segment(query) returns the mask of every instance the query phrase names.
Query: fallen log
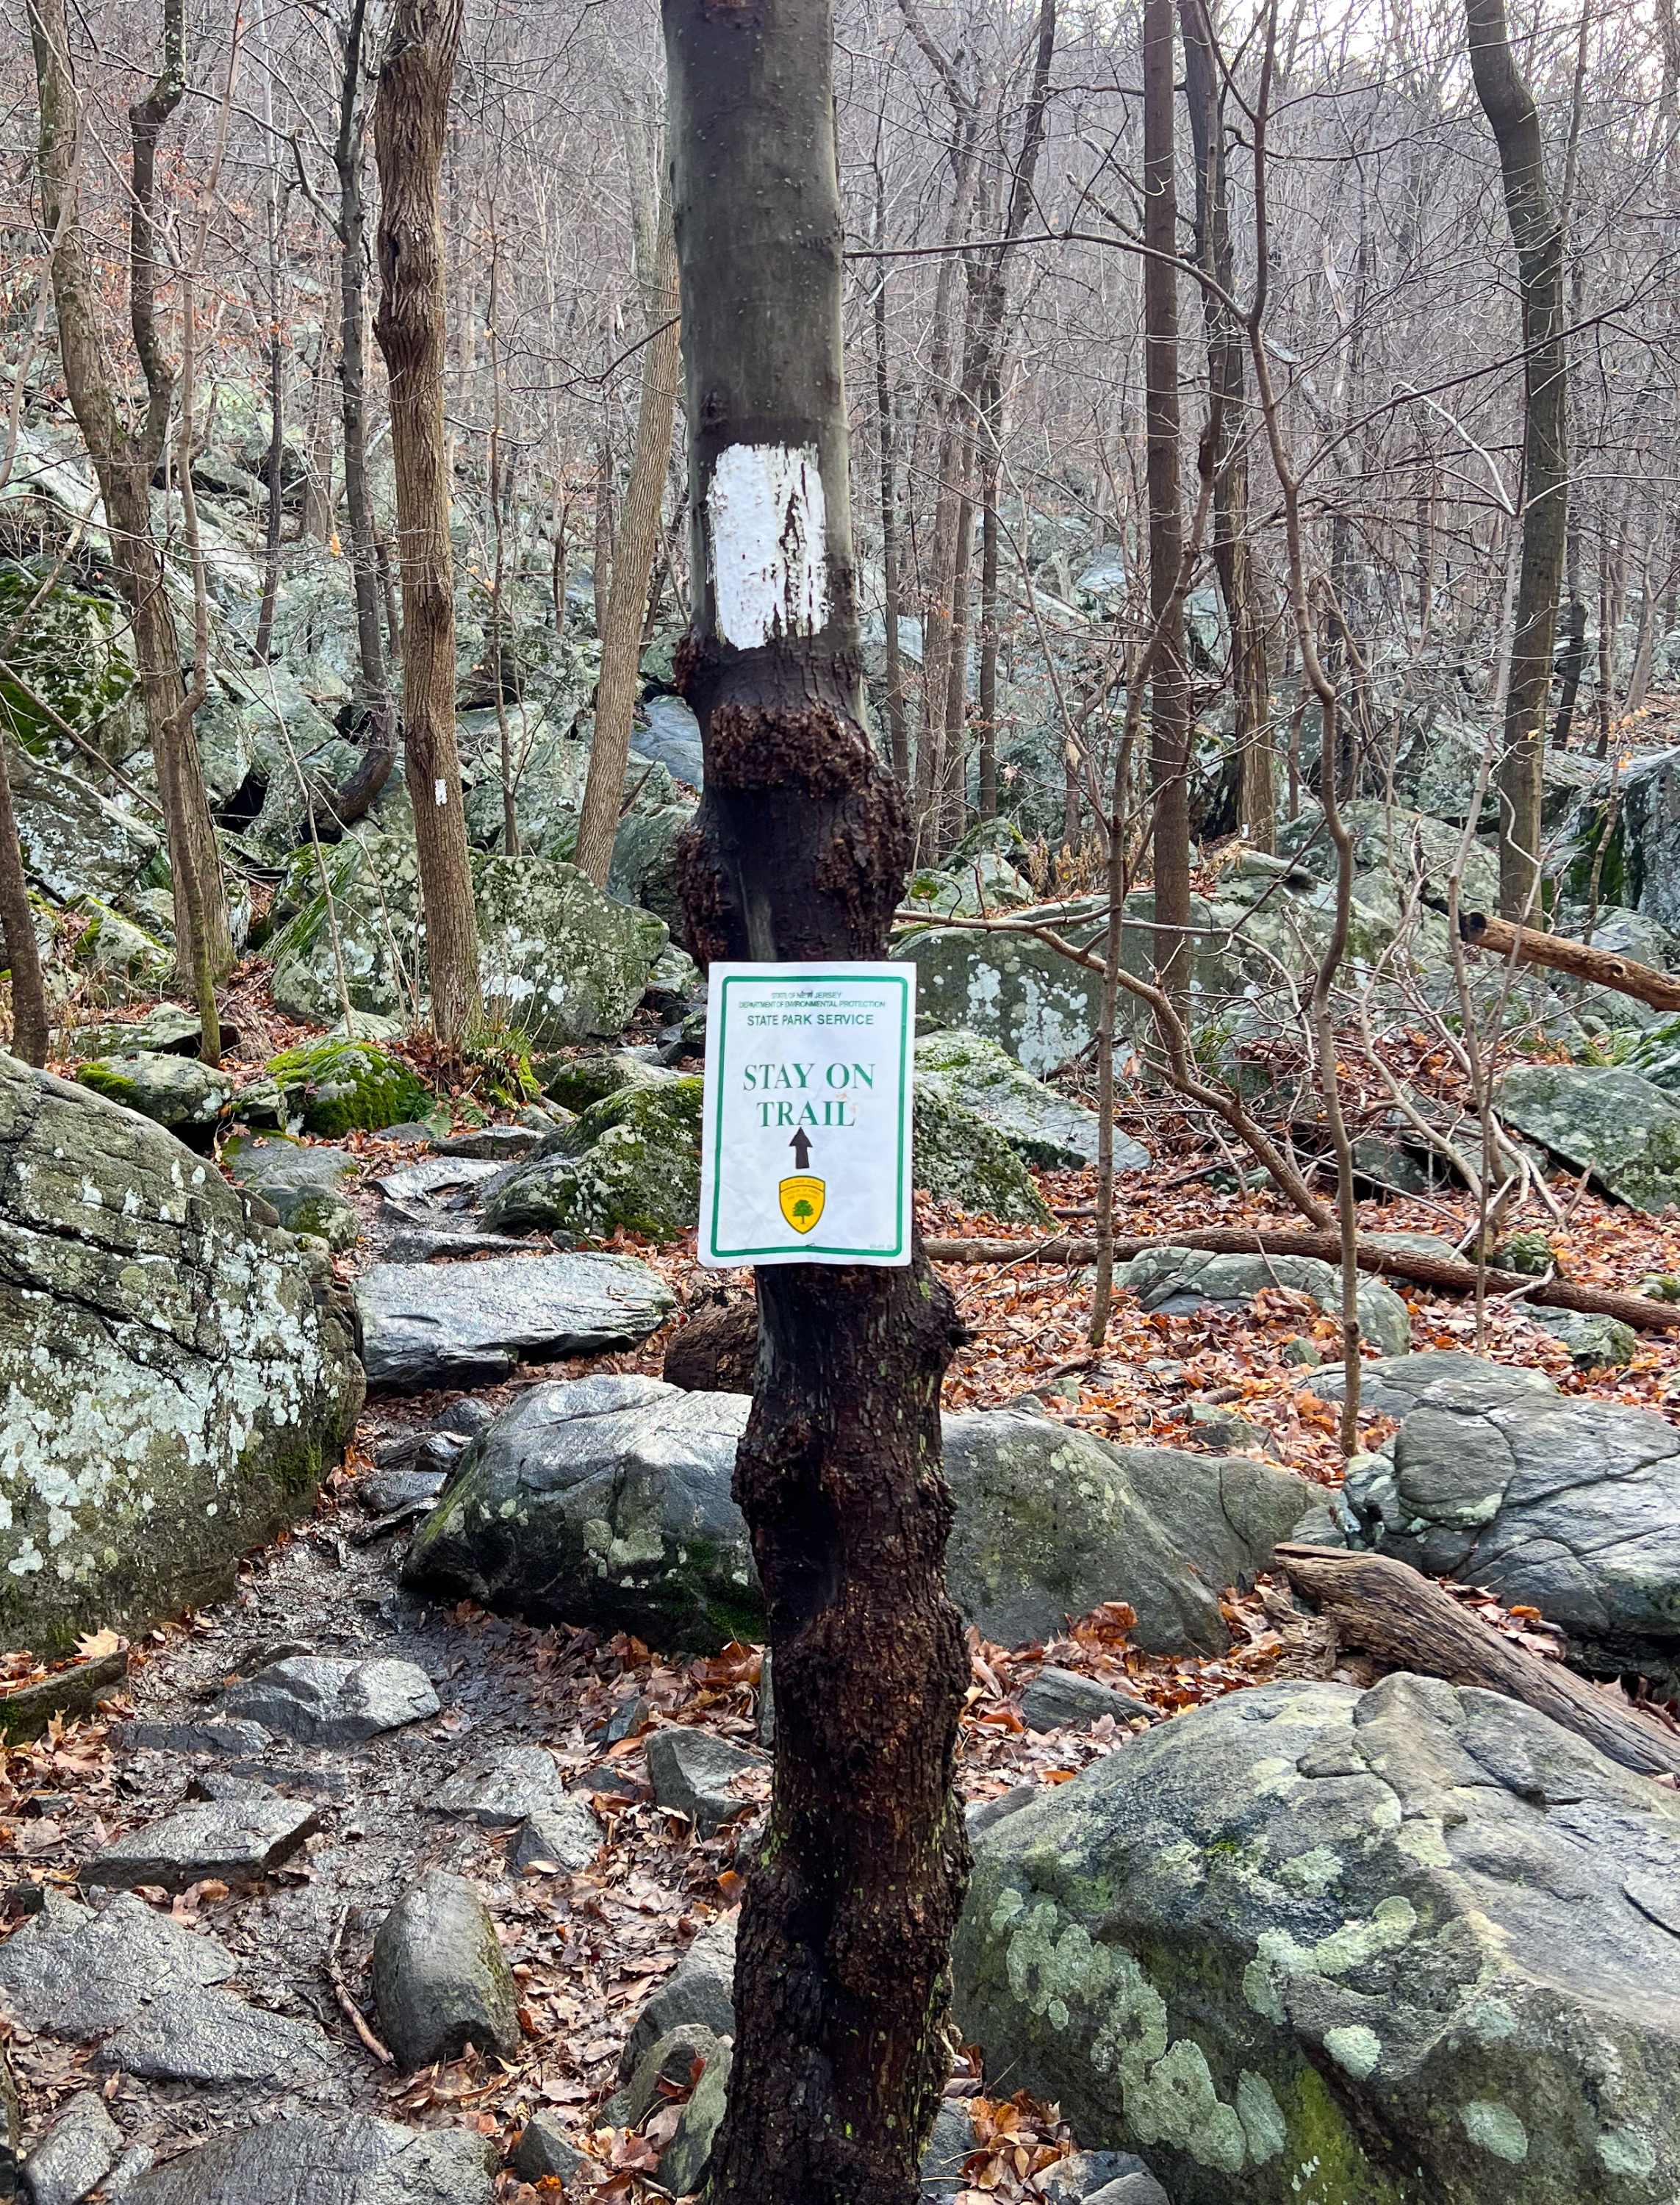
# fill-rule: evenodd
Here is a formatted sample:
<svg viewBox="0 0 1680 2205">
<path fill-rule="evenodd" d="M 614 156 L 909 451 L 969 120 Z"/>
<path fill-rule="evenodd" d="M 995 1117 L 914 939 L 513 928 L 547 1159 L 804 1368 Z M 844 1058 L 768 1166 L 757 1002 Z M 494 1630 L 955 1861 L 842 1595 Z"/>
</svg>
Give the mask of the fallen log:
<svg viewBox="0 0 1680 2205">
<path fill-rule="evenodd" d="M 1555 1276 L 1541 1279 L 1488 1268 L 1483 1275 L 1487 1293 L 1618 1319 L 1636 1329 L 1680 1329 L 1680 1306 L 1632 1293 L 1593 1287 Z M 1122 1262 L 1154 1249 L 1173 1246 L 1204 1251 L 1314 1257 L 1339 1266 L 1340 1245 L 1338 1233 L 1292 1228 L 1209 1227 L 1154 1238 L 1115 1239 L 1113 1260 Z M 951 1263 L 994 1264 L 1028 1262 L 1080 1265 L 1095 1262 L 1096 1241 L 1091 1238 L 1061 1235 L 1038 1242 L 983 1239 L 929 1239 L 923 1244 L 929 1260 Z M 1450 1293 L 1475 1293 L 1477 1267 L 1461 1259 L 1397 1250 L 1361 1240 L 1356 1257 L 1360 1269 Z"/>
<path fill-rule="evenodd" d="M 1459 930 L 1465 944 L 1492 954 L 1558 971 L 1641 1000 L 1654 1008 L 1680 1012 L 1680 978 L 1638 963 L 1628 958 L 1540 930 L 1518 926 L 1487 914 L 1474 912 L 1460 916 Z"/>
<path fill-rule="evenodd" d="M 102 1701 L 115 1697 L 128 1674 L 128 1655 L 121 1651 L 53 1673 L 42 1679 L 0 1691 L 0 1737 L 12 1746 L 32 1741 L 44 1734 L 56 1716 L 94 1716 Z"/>
<path fill-rule="evenodd" d="M 1286 1571 L 1291 1585 L 1333 1624 L 1342 1643 L 1358 1648 L 1389 1667 L 1437 1677 L 1452 1684 L 1485 1688 L 1517 1700 L 1580 1736 L 1618 1764 L 1650 1776 L 1680 1778 L 1680 1737 L 1622 1696 L 1604 1691 L 1501 1637 L 1429 1578 L 1391 1557 L 1286 1543 L 1276 1548 L 1277 1565 Z"/>
</svg>

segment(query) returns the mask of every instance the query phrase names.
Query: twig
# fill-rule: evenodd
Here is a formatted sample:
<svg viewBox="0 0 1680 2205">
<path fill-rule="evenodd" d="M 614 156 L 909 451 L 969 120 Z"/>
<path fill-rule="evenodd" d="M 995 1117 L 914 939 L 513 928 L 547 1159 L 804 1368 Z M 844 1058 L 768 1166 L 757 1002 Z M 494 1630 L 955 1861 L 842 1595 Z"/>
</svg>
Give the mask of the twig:
<svg viewBox="0 0 1680 2205">
<path fill-rule="evenodd" d="M 340 1911 L 325 1958 L 326 1971 L 336 2000 L 365 2048 L 383 2065 L 395 2065 L 394 2055 L 374 2032 L 353 1997 L 344 1980 L 338 1957 L 348 1914 L 347 1906 Z"/>
</svg>

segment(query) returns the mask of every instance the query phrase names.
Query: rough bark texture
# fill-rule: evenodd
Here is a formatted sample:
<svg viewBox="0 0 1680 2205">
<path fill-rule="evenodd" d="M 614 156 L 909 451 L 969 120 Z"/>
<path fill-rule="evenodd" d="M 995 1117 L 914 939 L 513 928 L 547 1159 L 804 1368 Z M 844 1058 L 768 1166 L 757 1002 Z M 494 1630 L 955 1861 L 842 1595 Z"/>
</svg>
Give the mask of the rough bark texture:
<svg viewBox="0 0 1680 2205">
<path fill-rule="evenodd" d="M 189 985 L 205 964 L 218 980 L 234 962 L 220 856 L 188 713 L 178 639 L 151 515 L 150 487 L 167 435 L 175 380 L 156 325 L 157 265 L 153 221 L 156 158 L 161 134 L 185 90 L 183 0 L 166 0 L 162 65 L 154 86 L 130 111 L 132 154 L 129 268 L 130 330 L 146 390 L 145 413 L 132 432 L 123 428 L 98 324 L 94 275 L 80 212 L 77 178 L 80 104 L 70 65 L 64 0 L 30 0 L 29 17 L 39 97 L 39 173 L 43 226 L 53 242 L 51 273 L 64 381 L 99 484 L 119 585 L 133 612 L 135 662 L 164 815 L 171 867 L 179 972 Z"/>
<path fill-rule="evenodd" d="M 377 247 L 383 294 L 376 330 L 389 373 L 403 611 L 405 760 L 415 823 L 435 1031 L 445 1043 L 456 1041 L 476 1019 L 479 1007 L 478 951 L 454 722 L 455 638 L 443 384 L 446 349 L 445 270 L 440 178 L 447 110 L 462 25 L 463 0 L 398 0 L 374 108 L 374 136 L 382 195 Z"/>
<path fill-rule="evenodd" d="M 652 273 L 645 287 L 648 324 L 633 462 L 620 512 L 602 645 L 593 739 L 573 862 L 600 888 L 607 886 L 640 683 L 640 659 L 650 575 L 661 537 L 662 502 L 669 465 L 673 424 L 680 374 L 679 282 L 668 202 L 663 197 Z"/>
<path fill-rule="evenodd" d="M 947 2071 L 947 1949 L 966 1878 L 967 1842 L 953 1785 L 957 1719 L 968 1674 L 960 1620 L 944 1589 L 942 1558 L 953 1508 L 941 1466 L 938 1386 L 958 1334 L 953 1302 L 917 1250 L 909 1269 L 769 1267 L 757 1279 L 762 1333 L 754 1408 L 737 1457 L 736 1483 L 766 1597 L 777 1683 L 776 1769 L 769 1828 L 745 1899 L 735 1994 L 737 2036 L 727 2119 L 715 2144 L 705 2195 L 719 2205 L 915 2205 L 918 2166 Z M 840 314 L 841 267 L 828 8 L 824 0 L 666 0 L 676 230 L 680 258 L 695 533 L 695 625 L 679 670 L 704 732 L 706 792 L 682 859 L 685 906 L 697 954 L 772 960 L 880 957 L 911 850 L 901 790 L 864 731 L 851 544 Z M 827 578 L 811 618 L 792 596 L 763 640 L 724 634 L 715 589 L 714 473 L 727 450 L 758 446 L 809 456 L 823 486 Z"/>
<path fill-rule="evenodd" d="M 1499 148 L 1509 225 L 1518 262 L 1525 363 L 1525 424 L 1521 561 L 1500 768 L 1500 915 L 1517 923 L 1536 915 L 1545 718 L 1552 675 L 1556 613 L 1563 576 L 1568 506 L 1568 370 L 1563 294 L 1564 229 L 1546 186 L 1540 118 L 1511 52 L 1504 0 L 1465 0 L 1468 40 L 1475 89 Z"/>
<path fill-rule="evenodd" d="M 1680 1775 L 1680 1738 L 1623 1698 L 1507 1640 L 1471 1613 L 1434 1581 L 1389 1557 L 1288 1544 L 1278 1547 L 1277 1560 L 1287 1570 L 1291 1584 L 1333 1622 L 1339 1639 L 1375 1656 L 1389 1668 L 1440 1677 L 1455 1685 L 1484 1688 L 1521 1702 L 1585 1738 L 1615 1762 L 1649 1775 Z"/>
<path fill-rule="evenodd" d="M 1188 782 L 1188 703 L 1182 608 L 1178 589 L 1184 549 L 1180 477 L 1173 109 L 1174 47 L 1172 0 L 1144 0 L 1143 15 L 1144 312 L 1145 328 L 1147 475 L 1151 619 L 1161 636 L 1151 686 L 1151 778 L 1154 798 L 1154 956 L 1157 980 L 1182 1015 L 1188 1004 L 1190 898 Z"/>
</svg>

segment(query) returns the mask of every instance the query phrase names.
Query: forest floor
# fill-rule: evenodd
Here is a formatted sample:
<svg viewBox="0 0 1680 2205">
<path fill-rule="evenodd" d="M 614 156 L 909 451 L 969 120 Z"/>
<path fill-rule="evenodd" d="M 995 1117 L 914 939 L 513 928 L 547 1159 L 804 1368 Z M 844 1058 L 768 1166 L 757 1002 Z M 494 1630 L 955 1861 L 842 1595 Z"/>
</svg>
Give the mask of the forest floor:
<svg viewBox="0 0 1680 2205">
<path fill-rule="evenodd" d="M 209 1884 L 152 1901 L 223 1941 L 256 2003 L 316 2022 L 336 2043 L 329 2077 L 301 2106 L 283 2089 L 154 2083 L 96 2070 L 89 2050 L 0 2023 L 32 2131 L 78 2089 L 103 2088 L 129 2135 L 167 2155 L 228 2123 L 342 2105 L 424 2125 L 467 2122 L 508 2149 L 533 2109 L 554 2107 L 592 2157 L 577 2196 L 653 2199 L 656 2149 L 632 2132 L 593 2129 L 636 2012 L 700 1929 L 739 1896 L 733 1831 L 705 1841 L 654 1803 L 641 1752 L 651 1727 L 683 1722 L 753 1743 L 759 1655 L 751 1647 L 683 1663 L 626 1637 L 531 1629 L 475 1608 L 430 1606 L 398 1585 L 404 1535 L 371 1541 L 355 1491 L 378 1448 L 406 1427 L 430 1423 L 456 1394 L 371 1400 L 344 1464 L 328 1481 L 314 1518 L 246 1563 L 232 1601 L 155 1631 L 133 1649 L 125 1695 L 101 1721 L 60 1722 L 39 1743 L 0 1750 L 0 1849 L 9 1852 L 0 1929 L 14 1928 L 103 1844 L 179 1804 L 181 1757 L 127 1747 L 127 1721 L 199 1717 L 226 1685 L 286 1649 L 350 1656 L 400 1655 L 427 1671 L 444 1705 L 438 1717 L 358 1748 L 288 1750 L 291 1788 L 319 1804 L 324 1827 L 286 1866 L 251 1889 Z M 1027 1262 L 946 1268 L 970 1335 L 945 1382 L 948 1408 L 985 1408 L 1035 1392 L 1049 1415 L 1120 1442 L 1187 1447 L 1192 1402 L 1229 1404 L 1269 1434 L 1272 1459 L 1330 1485 L 1339 1477 L 1335 1416 L 1282 1348 L 1305 1335 L 1333 1363 L 1339 1328 L 1304 1296 L 1273 1287 L 1241 1311 L 1149 1316 L 1122 1293 L 1101 1352 L 1089 1346 L 1089 1270 Z M 1033 1735 L 1021 1723 L 1017 1688 L 1045 1660 L 1124 1683 L 1161 1718 L 1278 1674 L 1361 1676 L 1265 1579 L 1253 1594 L 1226 1600 L 1232 1649 L 1220 1660 L 1145 1656 L 1127 1643 L 1122 1608 L 1073 1620 L 1052 1644 L 1004 1649 L 971 1639 L 973 1678 L 962 1724 L 961 1785 L 970 1799 L 1068 1778 L 1149 1724 Z M 341 1986 L 365 2009 L 371 1937 L 393 1899 L 421 1867 L 439 1863 L 471 1875 L 489 1904 L 520 1988 L 524 2054 L 510 2062 L 475 2055 L 405 2077 L 377 2061 L 347 2022 Z M 549 1746 L 572 1786 L 591 1794 L 608 1839 L 592 1866 L 575 1875 L 508 1870 L 505 1836 L 429 1810 L 443 1781 L 489 1748 L 535 1743 Z M 1513 1304 L 1470 1305 L 1393 1280 L 1410 1310 L 1414 1348 L 1464 1348 L 1544 1370 L 1560 1388 L 1680 1416 L 1680 1333 L 1643 1333 L 1627 1367 L 1585 1374 Z M 1293 1222 L 1269 1193 L 1216 1192 L 1203 1174 L 1223 1168 L 1187 1126 L 1152 1112 L 1126 1124 L 1161 1161 L 1117 1185 L 1116 1233 L 1163 1239 L 1176 1227 Z M 1052 2108 L 1005 2104 L 1011 2084 L 959 2057 L 950 2090 L 976 2101 L 973 2196 L 1026 2197 L 1074 2141 Z M 1634 1215 L 1558 1180 L 1568 1227 L 1546 1226 L 1564 1275 L 1630 1290 L 1648 1273 L 1680 1270 L 1680 1223 Z M 696 1265 L 692 1237 L 667 1248 L 620 1239 L 675 1289 L 678 1315 L 638 1349 L 586 1366 L 658 1373 L 674 1328 L 718 1293 L 718 1277 Z M 1363 1228 L 1460 1236 L 1474 1221 L 1467 1197 L 1364 1204 Z M 233 1013 L 252 1063 L 286 1043 L 253 972 Z M 1094 1173 L 1040 1174 L 1051 1207 L 1088 1231 Z M 526 1386 L 582 1373 L 581 1363 L 529 1366 L 478 1397 L 499 1408 Z M 414 1159 L 424 1148 L 354 1134 L 345 1144 L 375 1171 Z M 921 1203 L 924 1234 L 1000 1234 L 995 1224 Z M 0 1658 L 0 1682 L 33 1673 L 20 1655 Z M 505 2174 L 502 2196 L 534 2201 L 539 2192 Z M 1522 1628 L 1471 1589 L 1466 1595 L 1505 1629 Z M 1368 1417 L 1361 1435 L 1374 1446 L 1393 1427 Z"/>
</svg>

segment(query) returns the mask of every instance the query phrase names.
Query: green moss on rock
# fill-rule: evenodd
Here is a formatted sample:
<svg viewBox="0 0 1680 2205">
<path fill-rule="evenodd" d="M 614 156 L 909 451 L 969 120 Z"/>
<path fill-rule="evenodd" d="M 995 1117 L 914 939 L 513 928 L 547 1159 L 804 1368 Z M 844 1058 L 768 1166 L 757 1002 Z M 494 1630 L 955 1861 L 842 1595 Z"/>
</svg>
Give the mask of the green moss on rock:
<svg viewBox="0 0 1680 2205">
<path fill-rule="evenodd" d="M 914 1108 L 914 1176 L 917 1187 L 967 1212 L 989 1215 L 1001 1221 L 1050 1225 L 1054 1222 L 1024 1163 L 1000 1132 L 938 1085 L 929 1081 L 917 1087 Z"/>
<path fill-rule="evenodd" d="M 283 1052 L 269 1061 L 265 1071 L 280 1090 L 288 1125 L 332 1139 L 356 1128 L 373 1130 L 422 1118 L 432 1104 L 431 1092 L 408 1066 L 371 1043 L 329 1039 Z"/>
<path fill-rule="evenodd" d="M 559 1229 L 601 1238 L 620 1227 L 660 1240 L 674 1239 L 696 1225 L 699 1195 L 699 1136 L 703 1082 L 695 1076 L 669 1077 L 628 1086 L 585 1109 L 575 1126 L 555 1137 L 549 1153 L 524 1168 L 498 1188 L 485 1204 L 486 1221 L 502 1230 Z"/>
</svg>

